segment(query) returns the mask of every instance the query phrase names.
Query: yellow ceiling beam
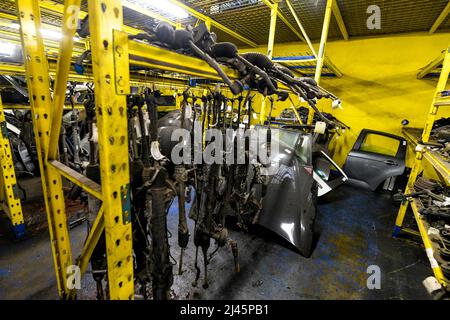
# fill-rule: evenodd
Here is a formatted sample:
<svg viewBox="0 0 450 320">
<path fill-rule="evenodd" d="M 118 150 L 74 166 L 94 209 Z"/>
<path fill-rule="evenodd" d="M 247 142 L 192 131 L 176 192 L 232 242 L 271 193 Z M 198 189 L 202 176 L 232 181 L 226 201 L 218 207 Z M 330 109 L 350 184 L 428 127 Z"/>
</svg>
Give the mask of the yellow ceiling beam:
<svg viewBox="0 0 450 320">
<path fill-rule="evenodd" d="M 317 54 L 308 35 L 307 35 L 306 31 L 303 26 L 294 9 L 289 0 L 286 0 L 286 4 L 287 4 L 290 11 L 296 21 L 299 28 L 300 28 L 305 40 L 307 40 L 306 41 L 314 56 L 317 57 Z"/>
<path fill-rule="evenodd" d="M 11 32 L 8 31 L 0 30 L 0 40 L 15 44 L 21 46 L 20 34 Z M 59 47 L 59 41 L 53 40 L 44 39 L 44 43 L 47 50 L 46 49 L 47 54 L 51 54 L 53 53 L 57 54 L 57 51 L 56 51 Z M 80 53 L 84 52 L 83 48 L 77 47 L 75 47 L 73 51 L 77 54 L 82 54 Z M 0 21 L 0 26 L 4 26 L 3 25 Z"/>
<path fill-rule="evenodd" d="M 433 25 L 429 31 L 430 34 L 434 33 L 444 21 L 446 19 L 450 12 L 450 0 Z"/>
<path fill-rule="evenodd" d="M 62 15 L 64 12 L 64 5 L 58 3 L 50 0 L 40 0 L 39 4 L 41 9 L 42 8 L 43 8 L 49 11 L 51 11 L 59 13 Z M 80 10 L 79 13 L 79 18 L 82 19 L 87 15 L 87 13 Z"/>
<path fill-rule="evenodd" d="M 175 4 L 187 11 L 193 16 L 221 30 L 239 40 L 253 47 L 257 47 L 256 43 L 213 20 L 209 17 L 205 15 L 200 13 L 193 9 L 178 1 L 172 0 L 168 0 Z M 177 27 L 178 23 L 171 20 L 156 13 L 129 2 L 125 0 L 122 1 L 122 6 L 150 17 L 160 21 L 164 21 L 176 27 Z M 63 14 L 64 6 L 53 1 L 49 0 L 41 0 L 41 7 L 51 11 L 54 11 Z M 128 33 L 133 34 L 141 33 L 142 31 L 135 28 L 129 27 L 124 25 L 124 31 Z M 82 19 L 86 16 L 87 12 L 80 11 L 79 19 Z"/>
<path fill-rule="evenodd" d="M 297 30 L 288 20 L 282 13 L 279 9 L 277 15 L 284 24 L 301 40 L 305 42 L 307 41 L 305 39 Z M 274 5 L 271 1 L 267 0 L 263 0 L 261 1 L 265 4 L 272 10 L 274 9 Z"/>
<path fill-rule="evenodd" d="M 347 30 L 343 19 L 338 5 L 337 1 L 333 1 L 332 8 L 332 10 L 336 19 L 336 21 L 343 36 L 345 40 L 349 40 L 349 35 Z"/>
<path fill-rule="evenodd" d="M 186 5 L 176 0 L 167 0 L 174 4 L 182 8 L 188 12 L 188 13 L 196 18 L 211 24 L 211 25 L 220 30 L 228 34 L 242 42 L 252 47 L 258 47 L 257 43 L 254 42 L 236 32 L 205 15 Z"/>
<path fill-rule="evenodd" d="M 168 0 L 189 12 L 189 14 L 203 21 L 228 34 L 242 42 L 252 47 L 256 47 L 259 45 L 254 42 L 234 31 L 226 27 L 207 16 L 176 0 Z M 165 21 L 176 27 L 179 24 L 149 10 L 144 9 L 127 1 L 122 1 L 123 6 L 158 20 Z M 40 0 L 39 3 L 41 8 L 58 13 L 62 15 L 64 11 L 64 5 L 55 2 L 50 0 Z M 141 30 L 124 25 L 123 31 L 132 34 L 137 34 L 142 32 Z M 14 15 L 4 13 L 0 13 L 0 18 L 2 18 L 17 21 L 17 17 Z M 84 11 L 80 11 L 79 18 L 82 19 L 88 14 Z M 46 24 L 42 25 L 47 26 L 56 27 Z"/>
<path fill-rule="evenodd" d="M 40 0 L 40 7 L 49 11 L 51 11 L 59 14 L 62 16 L 64 12 L 64 5 L 61 4 L 50 0 Z M 124 25 L 123 30 L 128 33 L 131 34 L 137 34 L 142 32 L 141 30 Z M 79 19 L 83 19 L 86 17 L 87 13 L 88 12 L 82 11 L 80 9 L 78 17 Z"/>
<path fill-rule="evenodd" d="M 18 21 L 18 17 L 15 15 L 3 12 L 0 12 L 0 18 L 3 19 L 8 20 L 12 22 L 19 24 Z M 54 30 L 60 30 L 61 28 L 51 24 L 41 23 L 41 24 L 45 29 Z M 41 0 L 40 4 L 48 2 L 49 1 Z M 65 6 L 61 5 L 63 9 L 63 7 Z M 3 25 L 7 27 L 9 26 L 5 25 Z M 57 10 L 53 10 L 51 11 L 55 11 Z M 17 34 L 19 35 L 19 31 Z M 63 11 L 62 9 L 61 14 Z"/>
<path fill-rule="evenodd" d="M 421 69 L 419 73 L 417 75 L 417 79 L 421 79 L 423 78 L 431 72 L 432 72 L 432 70 L 436 68 L 443 63 L 445 56 L 445 51 L 447 50 L 444 50 L 439 57 L 434 60 L 428 64 L 428 65 Z"/>
</svg>

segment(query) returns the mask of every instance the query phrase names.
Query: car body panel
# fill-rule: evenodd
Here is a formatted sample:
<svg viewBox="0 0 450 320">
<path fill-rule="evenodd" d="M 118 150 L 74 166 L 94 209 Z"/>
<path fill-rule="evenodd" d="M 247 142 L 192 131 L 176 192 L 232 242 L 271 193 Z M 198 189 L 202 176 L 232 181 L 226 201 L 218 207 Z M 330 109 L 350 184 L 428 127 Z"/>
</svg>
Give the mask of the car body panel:
<svg viewBox="0 0 450 320">
<path fill-rule="evenodd" d="M 375 191 L 380 184 L 388 178 L 402 175 L 405 170 L 405 160 L 407 147 L 407 143 L 404 138 L 394 135 L 373 130 L 363 129 L 359 136 L 347 158 L 344 166 L 344 170 L 349 178 L 349 183 L 358 186 L 368 188 Z M 390 155 L 366 151 L 362 150 L 363 144 L 368 134 L 376 135 L 392 139 L 398 141 L 398 148 L 395 155 Z"/>
<path fill-rule="evenodd" d="M 262 207 L 258 223 L 264 227 L 274 232 L 286 240 L 298 249 L 301 254 L 307 257 L 311 255 L 314 230 L 314 224 L 316 216 L 316 207 L 317 185 L 313 178 L 312 161 L 311 157 L 312 143 L 312 139 L 311 135 L 295 131 L 289 130 L 298 135 L 299 139 L 294 147 L 289 147 L 280 143 L 279 153 L 273 156 L 280 158 L 278 169 L 275 174 L 269 177 L 269 182 L 263 195 L 260 188 L 259 193 L 262 198 Z M 296 148 L 302 148 L 304 153 L 309 155 L 306 159 L 299 157 Z"/>
</svg>

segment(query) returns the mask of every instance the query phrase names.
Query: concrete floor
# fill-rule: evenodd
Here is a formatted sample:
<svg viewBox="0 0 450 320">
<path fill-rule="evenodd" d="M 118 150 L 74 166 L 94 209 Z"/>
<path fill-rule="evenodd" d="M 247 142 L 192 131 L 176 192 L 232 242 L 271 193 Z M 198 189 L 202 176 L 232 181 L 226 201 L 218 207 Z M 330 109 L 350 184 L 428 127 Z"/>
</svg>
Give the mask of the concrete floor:
<svg viewBox="0 0 450 320">
<path fill-rule="evenodd" d="M 421 284 L 422 280 L 432 274 L 423 247 L 416 242 L 403 239 L 393 239 L 391 236 L 398 204 L 392 202 L 389 195 L 365 191 L 344 186 L 320 200 L 317 245 L 311 258 L 307 259 L 288 248 L 275 236 L 263 230 L 256 230 L 250 233 L 230 231 L 231 237 L 238 242 L 239 248 L 241 272 L 235 275 L 232 256 L 228 248 L 220 249 L 211 262 L 209 268 L 209 288 L 205 290 L 199 285 L 194 289 L 191 284 L 195 276 L 193 264 L 195 250 L 192 239 L 186 252 L 183 276 L 174 275 L 173 297 L 177 299 L 399 299 L 429 299 Z M 0 299 L 58 299 L 48 235 L 44 232 L 21 242 L 16 242 L 0 237 Z M 366 283 L 368 277 L 367 268 L 371 265 L 379 265 L 381 272 L 381 290 L 368 290 Z M 71 231 L 74 256 L 78 254 L 86 235 L 85 226 L 79 226 Z M 88 273 L 83 279 L 79 299 L 91 299 L 95 297 L 94 285 Z M 177 209 L 173 205 L 168 217 L 168 223 L 172 234 L 176 235 L 177 225 Z M 175 237 L 170 239 L 173 257 L 178 259 L 179 251 Z M 174 274 L 179 269 L 175 265 Z"/>
</svg>

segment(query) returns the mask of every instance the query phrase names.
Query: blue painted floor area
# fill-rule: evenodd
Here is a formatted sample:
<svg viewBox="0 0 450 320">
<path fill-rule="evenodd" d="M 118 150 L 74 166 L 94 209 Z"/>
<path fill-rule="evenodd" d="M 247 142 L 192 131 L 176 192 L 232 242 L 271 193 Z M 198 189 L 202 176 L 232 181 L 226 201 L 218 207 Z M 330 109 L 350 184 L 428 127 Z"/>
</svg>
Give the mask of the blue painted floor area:
<svg viewBox="0 0 450 320">
<path fill-rule="evenodd" d="M 195 249 L 192 236 L 184 259 L 184 274 L 178 275 L 178 265 L 174 266 L 173 297 L 177 299 L 428 299 L 427 295 L 421 283 L 431 272 L 424 250 L 418 242 L 391 237 L 398 205 L 392 202 L 389 195 L 364 191 L 347 186 L 343 186 L 320 200 L 319 207 L 318 234 L 316 248 L 311 258 L 306 259 L 287 246 L 283 241 L 266 230 L 259 229 L 246 233 L 230 230 L 231 237 L 238 242 L 241 273 L 235 274 L 231 251 L 228 247 L 220 249 L 209 264 L 209 289 L 202 289 L 200 280 L 197 287 L 191 287 L 195 276 L 194 261 Z M 0 299 L 53 299 L 58 298 L 49 243 L 47 233 L 21 242 L 0 243 Z M 178 222 L 177 202 L 175 200 L 168 216 L 168 226 L 174 236 L 170 238 L 172 256 L 178 261 L 180 251 L 176 243 L 177 226 Z M 381 289 L 368 290 L 367 286 L 368 266 L 378 265 L 381 275 Z M 93 280 L 88 273 L 83 279 L 79 299 L 95 299 Z M 83 225 L 71 230 L 71 239 L 77 253 L 86 235 Z M 199 261 L 203 277 L 202 257 Z M 193 233 L 193 224 L 190 220 L 191 236 Z"/>
<path fill-rule="evenodd" d="M 432 274 L 423 248 L 415 242 L 399 239 L 393 239 L 391 236 L 398 207 L 397 203 L 392 203 L 390 195 L 364 191 L 347 186 L 343 186 L 320 200 L 319 205 L 318 237 L 316 247 L 311 258 L 304 258 L 292 250 L 273 234 L 264 230 L 257 230 L 251 233 L 230 232 L 232 238 L 238 242 L 239 248 L 241 272 L 235 275 L 231 251 L 227 248 L 221 249 L 211 262 L 209 270 L 209 289 L 193 288 L 190 284 L 195 274 L 192 267 L 193 250 L 188 251 L 189 271 L 181 276 L 175 276 L 175 292 L 179 298 L 224 299 L 429 299 L 421 283 L 423 279 Z M 369 266 L 378 266 L 381 274 L 380 282 L 381 289 L 369 290 L 367 284 Z M 172 230 L 176 230 L 177 220 L 177 210 L 171 210 L 169 217 L 169 224 Z M 177 252 L 176 241 L 171 250 Z"/>
<path fill-rule="evenodd" d="M 50 242 L 47 229 L 44 233 L 28 238 L 22 241 L 12 241 L 7 243 L 3 240 L 0 244 L 0 300 L 9 299 L 58 299 L 58 294 L 55 274 Z M 72 250 L 76 253 L 80 252 L 86 232 L 85 228 L 79 227 L 71 231 L 71 240 Z"/>
</svg>

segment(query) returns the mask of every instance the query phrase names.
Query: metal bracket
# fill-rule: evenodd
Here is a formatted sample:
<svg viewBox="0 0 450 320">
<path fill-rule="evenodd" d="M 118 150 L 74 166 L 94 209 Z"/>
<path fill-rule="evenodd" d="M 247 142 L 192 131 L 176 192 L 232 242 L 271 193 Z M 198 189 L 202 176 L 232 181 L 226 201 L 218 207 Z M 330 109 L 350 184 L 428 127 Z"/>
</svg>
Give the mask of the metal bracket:
<svg viewBox="0 0 450 320">
<path fill-rule="evenodd" d="M 128 184 L 126 185 L 121 186 L 121 190 L 120 192 L 122 203 L 122 221 L 124 225 L 130 223 L 131 221 L 131 203 L 130 198 L 131 194 L 130 185 Z"/>
<path fill-rule="evenodd" d="M 15 199 L 20 199 L 20 191 L 18 186 L 17 183 L 13 185 L 12 186 L 13 194 Z"/>
</svg>

